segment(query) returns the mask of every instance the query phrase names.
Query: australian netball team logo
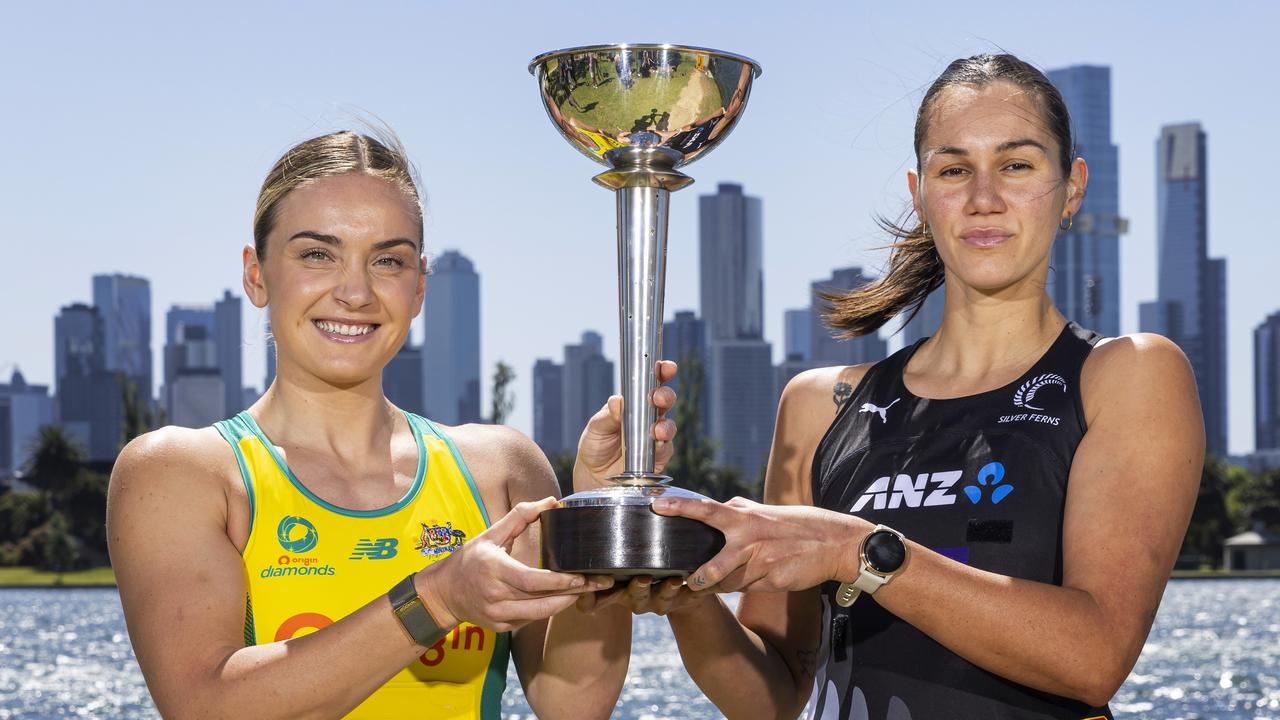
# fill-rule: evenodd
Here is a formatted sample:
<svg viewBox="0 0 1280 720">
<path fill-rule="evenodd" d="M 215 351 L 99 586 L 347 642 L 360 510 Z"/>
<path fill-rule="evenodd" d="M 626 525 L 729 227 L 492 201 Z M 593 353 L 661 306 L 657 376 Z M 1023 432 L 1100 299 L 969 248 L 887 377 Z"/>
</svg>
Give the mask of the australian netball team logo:
<svg viewBox="0 0 1280 720">
<path fill-rule="evenodd" d="M 308 520 L 300 516 L 284 516 L 277 528 L 277 538 L 282 548 L 286 551 L 292 553 L 306 553 L 315 548 L 318 543 L 318 532 L 313 524 Z"/>
<path fill-rule="evenodd" d="M 453 552 L 466 541 L 465 531 L 453 528 L 451 521 L 442 525 L 438 523 L 433 524 L 421 523 L 421 532 L 419 541 L 416 547 L 424 556 L 437 556 Z"/>
<path fill-rule="evenodd" d="M 1024 383 L 1015 393 L 1013 401 L 1014 406 L 1043 411 L 1045 409 L 1032 404 L 1038 392 L 1049 386 L 1057 386 L 1061 388 L 1062 393 L 1066 393 L 1067 387 L 1065 379 L 1056 374 L 1046 373 L 1033 378 Z"/>
</svg>

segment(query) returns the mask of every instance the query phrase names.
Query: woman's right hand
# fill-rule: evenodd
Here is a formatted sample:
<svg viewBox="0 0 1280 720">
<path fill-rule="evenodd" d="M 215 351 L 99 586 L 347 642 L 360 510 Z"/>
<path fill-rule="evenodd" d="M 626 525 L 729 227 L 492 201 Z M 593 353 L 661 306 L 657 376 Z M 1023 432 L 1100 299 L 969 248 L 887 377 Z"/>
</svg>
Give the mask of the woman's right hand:
<svg viewBox="0 0 1280 720">
<path fill-rule="evenodd" d="M 608 577 L 587 577 L 528 567 L 509 555 L 515 539 L 537 520 L 541 512 L 556 506 L 557 499 L 549 497 L 540 501 L 519 503 L 505 516 L 484 532 L 464 544 L 449 557 L 417 572 L 415 586 L 427 609 L 442 629 L 450 628 L 464 621 L 500 632 L 513 630 L 531 621 L 548 618 L 573 605 L 583 593 L 593 593 L 613 587 L 613 579 Z"/>
</svg>

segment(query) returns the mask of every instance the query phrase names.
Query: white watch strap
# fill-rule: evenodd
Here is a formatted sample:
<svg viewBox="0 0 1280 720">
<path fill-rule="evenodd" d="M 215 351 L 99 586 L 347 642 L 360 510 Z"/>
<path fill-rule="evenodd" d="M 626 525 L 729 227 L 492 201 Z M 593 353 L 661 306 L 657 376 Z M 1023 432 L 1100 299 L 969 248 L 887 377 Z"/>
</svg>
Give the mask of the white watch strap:
<svg viewBox="0 0 1280 720">
<path fill-rule="evenodd" d="M 853 582 L 841 584 L 836 593 L 836 603 L 842 607 L 850 607 L 862 592 L 872 594 L 887 582 L 892 576 L 883 577 L 871 572 L 867 568 L 862 568 L 858 577 Z"/>
</svg>

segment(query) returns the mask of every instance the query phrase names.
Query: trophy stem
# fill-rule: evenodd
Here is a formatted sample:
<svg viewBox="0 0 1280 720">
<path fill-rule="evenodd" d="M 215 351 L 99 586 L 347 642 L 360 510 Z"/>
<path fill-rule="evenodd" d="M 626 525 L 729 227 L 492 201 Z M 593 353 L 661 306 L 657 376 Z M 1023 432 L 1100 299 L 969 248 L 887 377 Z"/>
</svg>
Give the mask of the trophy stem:
<svg viewBox="0 0 1280 720">
<path fill-rule="evenodd" d="M 661 345 L 667 236 L 670 192 L 690 184 L 692 179 L 674 169 L 680 155 L 664 148 L 652 147 L 615 149 L 606 155 L 613 168 L 595 177 L 596 182 L 615 190 L 617 205 L 619 303 L 622 391 L 624 402 L 623 432 L 625 468 L 623 473 L 610 479 L 623 484 L 656 484 L 670 479 L 655 473 L 655 446 L 650 430 L 656 419 L 656 410 L 649 400 L 657 386 L 656 364 L 661 358 Z"/>
</svg>

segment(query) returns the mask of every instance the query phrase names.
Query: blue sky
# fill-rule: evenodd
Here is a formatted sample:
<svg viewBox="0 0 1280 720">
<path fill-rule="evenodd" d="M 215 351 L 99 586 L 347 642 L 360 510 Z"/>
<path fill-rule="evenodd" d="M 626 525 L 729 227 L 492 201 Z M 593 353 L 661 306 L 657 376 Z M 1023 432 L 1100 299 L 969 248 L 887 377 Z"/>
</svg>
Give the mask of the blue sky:
<svg viewBox="0 0 1280 720">
<path fill-rule="evenodd" d="M 780 346 L 783 309 L 807 305 L 808 283 L 841 265 L 883 263 L 873 216 L 903 209 L 913 113 L 925 86 L 953 58 L 1003 48 L 1048 69 L 1085 62 L 1113 66 L 1113 138 L 1120 148 L 1122 213 L 1132 221 L 1122 244 L 1122 329 L 1137 330 L 1137 304 L 1155 297 L 1154 144 L 1162 124 L 1199 120 L 1209 135 L 1209 253 L 1228 258 L 1230 449 L 1252 449 L 1252 328 L 1280 306 L 1274 273 L 1280 258 L 1267 213 L 1275 208 L 1257 154 L 1270 145 L 1280 104 L 1273 53 L 1280 6 L 1270 3 L 1161 3 L 1157 11 L 1126 3 L 960 3 L 924 0 L 908 3 L 702 2 L 685 5 L 434 2 L 365 3 L 24 3 L 7 6 L 0 30 L 0 135 L 7 139 L 0 182 L 0 232 L 8 271 L 0 285 L 0 322 L 11 328 L 0 348 L 0 375 L 17 363 L 30 381 L 52 383 L 52 317 L 67 302 L 90 299 L 92 273 L 126 272 L 151 278 L 157 375 L 166 309 L 174 303 L 211 303 L 227 287 L 239 293 L 239 248 L 249 240 L 253 204 L 263 176 L 278 154 L 297 141 L 375 114 L 400 132 L 426 185 L 428 251 L 456 248 L 474 260 L 482 278 L 482 360 L 486 376 L 501 358 L 519 373 L 514 425 L 530 430 L 530 369 L 536 357 L 555 357 L 587 327 L 604 333 L 607 353 L 616 358 L 616 269 L 612 198 L 588 180 L 597 168 L 558 138 L 539 104 L 526 61 L 544 50 L 601 42 L 644 41 L 698 44 L 752 56 L 765 67 L 743 120 L 724 146 L 688 169 L 698 183 L 672 197 L 667 311 L 697 307 L 697 196 L 730 179 L 764 199 L 766 336 Z M 261 386 L 264 365 L 259 314 L 246 304 L 246 383 Z"/>
</svg>

